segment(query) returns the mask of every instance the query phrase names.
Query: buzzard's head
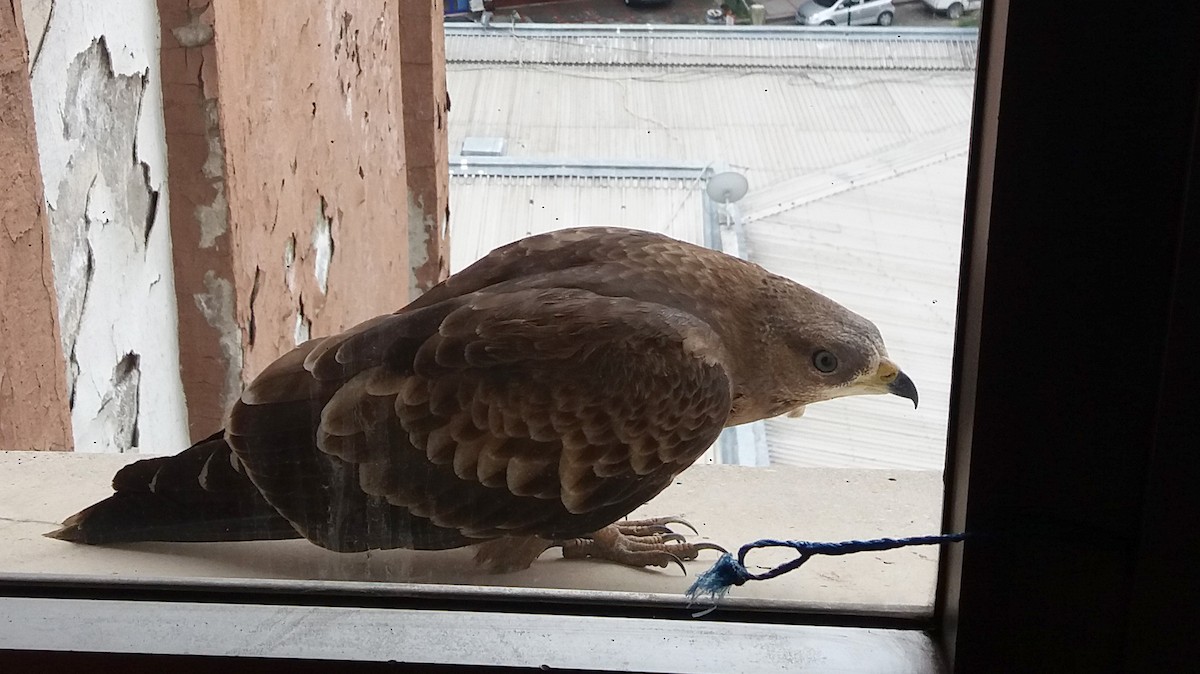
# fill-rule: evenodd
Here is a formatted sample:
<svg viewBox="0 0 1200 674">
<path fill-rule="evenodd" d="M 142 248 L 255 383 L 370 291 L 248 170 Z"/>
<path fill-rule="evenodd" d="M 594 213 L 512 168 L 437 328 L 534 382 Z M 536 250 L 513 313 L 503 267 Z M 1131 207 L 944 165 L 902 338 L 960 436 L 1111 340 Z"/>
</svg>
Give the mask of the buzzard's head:
<svg viewBox="0 0 1200 674">
<path fill-rule="evenodd" d="M 873 323 L 820 294 L 782 277 L 766 274 L 758 289 L 761 309 L 750 314 L 761 318 L 742 332 L 739 338 L 754 342 L 750 348 L 734 348 L 731 352 L 742 355 L 743 361 L 737 370 L 750 376 L 738 376 L 735 385 L 734 424 L 784 414 L 798 416 L 808 404 L 845 396 L 868 394 L 893 394 L 911 400 L 916 407 L 918 394 L 915 384 L 889 357 L 881 335 Z"/>
</svg>

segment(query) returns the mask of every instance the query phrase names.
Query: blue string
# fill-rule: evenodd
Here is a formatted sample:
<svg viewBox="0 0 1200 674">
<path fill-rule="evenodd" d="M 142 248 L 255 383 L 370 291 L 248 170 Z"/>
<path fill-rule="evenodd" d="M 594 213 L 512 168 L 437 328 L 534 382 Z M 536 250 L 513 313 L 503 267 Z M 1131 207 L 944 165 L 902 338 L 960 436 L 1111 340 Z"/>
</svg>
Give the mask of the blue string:
<svg viewBox="0 0 1200 674">
<path fill-rule="evenodd" d="M 727 552 L 709 569 L 700 575 L 686 593 L 692 603 L 707 596 L 715 603 L 724 597 L 733 586 L 740 586 L 751 580 L 768 580 L 795 570 L 816 555 L 841 555 L 869 551 L 880 551 L 912 546 L 962 541 L 967 533 L 949 534 L 836 542 L 787 541 L 770 539 L 763 539 L 741 546 L 736 559 Z M 751 573 L 745 566 L 746 555 L 752 550 L 767 547 L 785 547 L 794 549 L 799 553 L 798 557 L 759 574 Z"/>
</svg>

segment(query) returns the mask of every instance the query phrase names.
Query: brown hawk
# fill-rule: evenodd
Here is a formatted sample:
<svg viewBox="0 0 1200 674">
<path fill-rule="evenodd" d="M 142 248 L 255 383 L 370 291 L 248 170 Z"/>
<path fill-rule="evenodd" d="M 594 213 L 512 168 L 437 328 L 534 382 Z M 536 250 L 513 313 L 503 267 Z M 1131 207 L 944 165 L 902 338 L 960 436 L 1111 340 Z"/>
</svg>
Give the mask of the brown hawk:
<svg viewBox="0 0 1200 674">
<path fill-rule="evenodd" d="M 334 551 L 359 551 L 381 548 L 444 549 L 482 543 L 477 558 L 494 569 L 522 568 L 553 544 L 570 556 L 599 556 L 634 565 L 664 565 L 713 545 L 684 543 L 659 521 L 613 524 L 667 487 L 713 443 L 723 428 L 800 410 L 808 404 L 846 395 L 892 393 L 917 402 L 916 386 L 889 358 L 875 325 L 810 289 L 735 257 L 656 234 L 613 228 L 578 228 L 533 236 L 499 248 L 397 312 L 366 321 L 340 334 L 303 343 L 257 376 L 229 412 L 226 428 L 175 456 L 141 460 L 116 473 L 113 496 L 71 517 L 52 537 L 85 543 L 303 538 Z"/>
</svg>

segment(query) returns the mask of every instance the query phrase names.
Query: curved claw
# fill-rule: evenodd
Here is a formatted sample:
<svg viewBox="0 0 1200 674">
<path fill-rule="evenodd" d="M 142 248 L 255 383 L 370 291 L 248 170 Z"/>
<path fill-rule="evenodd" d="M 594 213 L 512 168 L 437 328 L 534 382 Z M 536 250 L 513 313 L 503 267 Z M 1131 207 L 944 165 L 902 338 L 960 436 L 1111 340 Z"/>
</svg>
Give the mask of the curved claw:
<svg viewBox="0 0 1200 674">
<path fill-rule="evenodd" d="M 724 547 L 712 542 L 700 542 L 692 544 L 697 551 L 704 550 L 713 550 L 721 552 L 723 554 L 730 554 Z"/>
<path fill-rule="evenodd" d="M 633 525 L 617 523 L 618 531 L 622 534 L 627 536 L 644 537 L 665 534 L 672 534 L 676 532 L 664 525 Z"/>
<path fill-rule="evenodd" d="M 663 518 L 670 520 L 662 524 L 679 524 L 686 527 L 694 534 L 698 535 L 700 533 L 698 531 L 691 523 L 684 519 L 680 518 Z"/>
<path fill-rule="evenodd" d="M 664 517 L 651 520 L 629 521 L 613 524 L 582 537 L 555 541 L 554 545 L 561 546 L 564 559 L 589 557 L 608 560 L 636 567 L 656 566 L 667 569 L 674 562 L 687 577 L 687 568 L 684 562 L 696 559 L 700 551 L 713 550 L 727 555 L 726 549 L 716 543 L 706 542 L 688 543 L 685 535 L 670 530 L 665 524 L 678 523 L 695 530 L 689 523 L 678 517 Z"/>
<path fill-rule="evenodd" d="M 629 520 L 617 523 L 622 526 L 647 527 L 655 527 L 673 524 L 679 524 L 691 530 L 693 534 L 699 534 L 698 530 L 688 521 L 680 516 L 664 516 L 640 520 Z"/>
</svg>

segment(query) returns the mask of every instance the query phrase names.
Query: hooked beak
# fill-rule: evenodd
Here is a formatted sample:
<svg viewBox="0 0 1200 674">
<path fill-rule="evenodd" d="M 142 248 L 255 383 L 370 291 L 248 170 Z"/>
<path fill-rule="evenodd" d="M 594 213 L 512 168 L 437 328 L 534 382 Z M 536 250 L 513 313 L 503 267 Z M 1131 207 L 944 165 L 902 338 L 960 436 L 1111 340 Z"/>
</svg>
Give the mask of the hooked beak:
<svg viewBox="0 0 1200 674">
<path fill-rule="evenodd" d="M 918 405 L 918 391 L 913 381 L 904 372 L 899 372 L 896 378 L 888 384 L 887 388 L 889 393 L 911 400 L 915 409 Z"/>
<path fill-rule="evenodd" d="M 884 384 L 888 393 L 912 400 L 915 409 L 918 405 L 918 392 L 914 382 L 895 365 L 890 360 L 884 359 L 880 364 L 877 373 L 878 380 Z"/>
</svg>

